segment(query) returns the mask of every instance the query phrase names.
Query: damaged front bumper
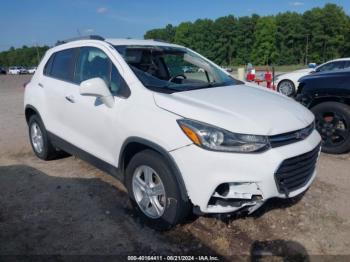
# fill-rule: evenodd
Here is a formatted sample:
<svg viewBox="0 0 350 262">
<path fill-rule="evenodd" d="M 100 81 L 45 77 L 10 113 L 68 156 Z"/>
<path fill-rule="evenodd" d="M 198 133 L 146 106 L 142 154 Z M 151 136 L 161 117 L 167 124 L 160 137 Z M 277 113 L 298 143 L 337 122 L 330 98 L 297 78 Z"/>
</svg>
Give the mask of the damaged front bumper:
<svg viewBox="0 0 350 262">
<path fill-rule="evenodd" d="M 315 167 L 306 175 L 302 178 L 297 169 L 291 176 L 282 177 L 286 187 L 281 187 L 281 181 L 276 178 L 280 170 L 284 170 L 286 166 L 282 163 L 293 163 L 294 159 L 299 160 L 303 160 L 306 156 L 310 156 L 316 163 L 319 151 L 320 136 L 315 130 L 309 137 L 302 141 L 281 147 L 273 148 L 265 152 L 258 154 L 241 154 L 214 152 L 204 150 L 194 145 L 188 146 L 171 152 L 172 156 L 180 169 L 187 191 L 189 197 L 195 207 L 195 212 L 200 214 L 205 213 L 229 213 L 244 210 L 252 213 L 264 204 L 269 198 L 292 198 L 304 192 L 310 186 L 316 175 Z M 314 151 L 316 155 L 309 155 Z"/>
<path fill-rule="evenodd" d="M 208 212 L 213 213 L 231 212 L 238 210 L 242 208 L 250 209 L 255 206 L 261 206 L 263 203 L 263 194 L 259 187 L 257 183 L 251 183 L 224 183 L 219 185 L 210 199 L 208 205 Z M 222 209 L 226 207 L 226 212 Z"/>
</svg>

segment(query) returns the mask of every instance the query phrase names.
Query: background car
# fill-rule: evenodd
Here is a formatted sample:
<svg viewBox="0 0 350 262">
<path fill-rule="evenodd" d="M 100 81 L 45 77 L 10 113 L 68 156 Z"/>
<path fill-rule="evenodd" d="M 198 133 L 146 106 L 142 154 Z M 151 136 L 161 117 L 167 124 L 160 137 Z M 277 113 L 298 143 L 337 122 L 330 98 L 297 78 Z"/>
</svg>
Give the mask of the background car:
<svg viewBox="0 0 350 262">
<path fill-rule="evenodd" d="M 9 67 L 8 72 L 8 74 L 14 75 L 15 74 L 20 74 L 20 67 L 15 66 L 13 67 Z"/>
<path fill-rule="evenodd" d="M 233 72 L 233 68 L 231 67 L 227 67 L 223 66 L 222 68 L 228 72 Z"/>
<path fill-rule="evenodd" d="M 27 74 L 28 72 L 29 71 L 22 66 L 11 66 L 13 67 L 9 67 L 8 74 L 13 74 L 11 75 L 20 74 Z"/>
<path fill-rule="evenodd" d="M 28 73 L 30 74 L 34 74 L 37 68 L 38 67 L 31 67 L 27 69 Z"/>
<path fill-rule="evenodd" d="M 0 68 L 0 74 L 6 74 L 7 72 L 5 68 L 1 67 Z"/>
<path fill-rule="evenodd" d="M 297 93 L 296 99 L 311 110 L 315 115 L 316 127 L 322 137 L 323 141 L 322 150 L 323 152 L 336 154 L 345 153 L 350 151 L 350 84 L 350 69 L 327 72 L 323 72 L 316 74 L 312 74 L 301 78 Z"/>
<path fill-rule="evenodd" d="M 350 68 L 350 58 L 342 58 L 340 59 L 332 60 L 320 65 L 313 69 L 311 68 L 303 69 L 294 71 L 289 73 L 278 75 L 274 79 L 278 92 L 291 97 L 295 95 L 297 90 L 296 89 L 299 84 L 299 79 L 304 76 L 308 75 L 311 73 L 316 73 L 328 71 L 332 71 L 341 69 Z"/>
<path fill-rule="evenodd" d="M 21 66 L 19 67 L 20 71 L 20 74 L 28 74 L 28 71 L 25 67 Z"/>
</svg>

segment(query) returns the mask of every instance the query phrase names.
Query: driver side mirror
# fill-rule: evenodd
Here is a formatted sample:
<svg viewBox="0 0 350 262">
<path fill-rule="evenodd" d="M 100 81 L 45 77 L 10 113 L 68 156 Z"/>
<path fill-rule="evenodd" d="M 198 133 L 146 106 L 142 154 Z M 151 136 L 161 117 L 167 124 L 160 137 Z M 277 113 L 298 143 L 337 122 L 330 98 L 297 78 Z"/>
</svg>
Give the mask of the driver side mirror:
<svg viewBox="0 0 350 262">
<path fill-rule="evenodd" d="M 96 77 L 98 78 L 92 78 L 81 82 L 79 89 L 79 93 L 83 96 L 92 96 L 100 98 L 103 103 L 108 107 L 111 108 L 113 107 L 115 102 L 113 97 L 107 85 L 103 79 Z"/>
</svg>

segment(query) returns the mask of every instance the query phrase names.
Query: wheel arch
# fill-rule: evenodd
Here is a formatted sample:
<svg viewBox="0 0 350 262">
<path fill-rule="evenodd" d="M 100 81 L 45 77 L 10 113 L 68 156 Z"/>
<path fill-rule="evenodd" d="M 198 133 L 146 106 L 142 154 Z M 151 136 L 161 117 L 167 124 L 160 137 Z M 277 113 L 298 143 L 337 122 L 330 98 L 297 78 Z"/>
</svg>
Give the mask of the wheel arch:
<svg viewBox="0 0 350 262">
<path fill-rule="evenodd" d="M 181 173 L 175 161 L 168 151 L 159 145 L 149 140 L 138 137 L 130 137 L 125 140 L 122 146 L 120 151 L 118 164 L 118 168 L 124 173 L 125 170 L 131 159 L 135 154 L 144 150 L 149 149 L 153 150 L 161 155 L 169 165 L 179 185 L 180 193 L 183 200 L 187 200 L 188 196 L 183 178 Z"/>
<path fill-rule="evenodd" d="M 42 120 L 41 116 L 37 109 L 34 106 L 30 105 L 26 105 L 25 108 L 25 118 L 27 123 L 29 123 L 29 120 L 32 115 L 38 115 L 41 120 Z"/>
<path fill-rule="evenodd" d="M 332 96 L 325 96 L 321 97 L 314 97 L 312 101 L 309 106 L 309 108 L 312 108 L 322 103 L 327 102 L 336 102 L 345 104 L 349 106 L 350 106 L 350 97 Z"/>
</svg>

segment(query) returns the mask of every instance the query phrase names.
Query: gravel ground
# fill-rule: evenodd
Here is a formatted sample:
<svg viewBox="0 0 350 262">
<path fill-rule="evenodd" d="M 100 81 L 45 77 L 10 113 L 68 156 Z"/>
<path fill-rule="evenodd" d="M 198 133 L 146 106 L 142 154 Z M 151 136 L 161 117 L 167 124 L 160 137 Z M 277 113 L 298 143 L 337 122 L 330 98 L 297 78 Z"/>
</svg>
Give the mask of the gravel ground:
<svg viewBox="0 0 350 262">
<path fill-rule="evenodd" d="M 348 202 L 350 198 L 350 154 L 335 156 L 322 154 L 318 168 L 318 175 L 314 183 L 301 200 L 292 202 L 272 200 L 256 213 L 248 217 L 236 216 L 231 218 L 210 216 L 195 218 L 169 232 L 160 233 L 143 226 L 130 208 L 124 187 L 115 179 L 80 160 L 73 157 L 47 162 L 37 159 L 32 153 L 27 136 L 27 129 L 23 113 L 23 83 L 29 80 L 31 76 L 0 76 L 0 251 L 0 255 L 29 254 L 57 254 L 64 255 L 101 254 L 105 255 L 118 254 L 140 255 L 153 254 L 191 255 L 198 254 L 215 255 L 231 260 L 234 256 L 254 254 L 299 255 L 305 258 L 321 258 L 313 255 L 350 255 L 350 206 Z"/>
</svg>

